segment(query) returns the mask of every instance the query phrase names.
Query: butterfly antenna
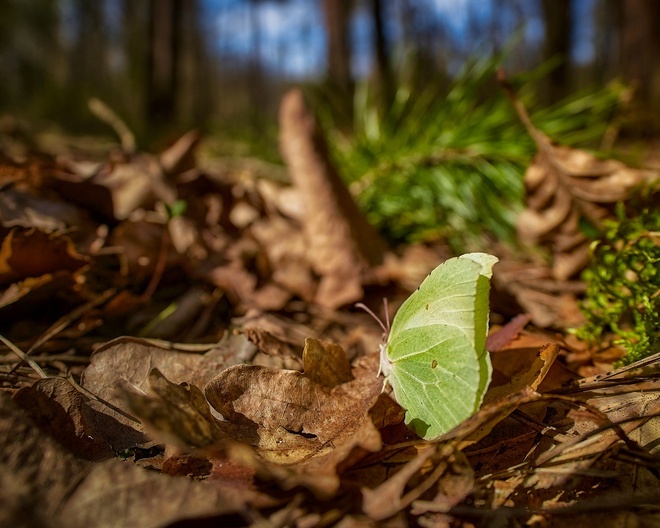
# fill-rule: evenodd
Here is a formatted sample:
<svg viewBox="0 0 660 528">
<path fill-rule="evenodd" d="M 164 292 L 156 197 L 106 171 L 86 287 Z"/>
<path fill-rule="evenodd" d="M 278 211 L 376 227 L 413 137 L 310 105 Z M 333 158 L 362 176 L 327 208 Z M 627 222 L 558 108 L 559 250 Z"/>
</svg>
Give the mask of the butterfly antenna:
<svg viewBox="0 0 660 528">
<path fill-rule="evenodd" d="M 389 336 L 390 328 L 391 330 L 389 315 L 388 305 L 388 301 L 386 297 L 383 298 L 384 311 L 386 322 L 386 331 Z"/>
<path fill-rule="evenodd" d="M 355 307 L 363 310 L 369 314 L 374 320 L 376 320 L 385 333 L 386 335 L 389 331 L 389 319 L 387 323 L 387 328 L 379 317 L 368 307 L 362 303 L 355 303 Z"/>
</svg>

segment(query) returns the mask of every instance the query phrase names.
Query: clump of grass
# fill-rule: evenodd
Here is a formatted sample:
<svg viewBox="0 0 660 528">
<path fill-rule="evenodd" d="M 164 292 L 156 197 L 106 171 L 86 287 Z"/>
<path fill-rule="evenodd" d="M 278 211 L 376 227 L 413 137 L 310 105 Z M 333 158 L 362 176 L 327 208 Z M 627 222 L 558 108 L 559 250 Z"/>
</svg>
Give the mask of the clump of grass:
<svg viewBox="0 0 660 528">
<path fill-rule="evenodd" d="M 495 82 L 495 73 L 504 58 L 500 56 L 472 61 L 452 80 L 441 79 L 418 89 L 401 82 L 390 106 L 384 111 L 378 109 L 375 97 L 370 97 L 368 85 L 359 88 L 356 96 L 355 123 L 351 134 L 343 134 L 333 125 L 330 112 L 321 115 L 329 133 L 335 158 L 371 222 L 395 243 L 442 240 L 458 252 L 486 246 L 485 237 L 515 244 L 514 222 L 524 203 L 523 175 L 535 151 L 535 145 L 521 124 L 505 95 Z M 610 88 L 580 93 L 561 103 L 532 113 L 532 119 L 540 129 L 563 143 L 582 146 L 600 139 L 619 100 L 619 88 Z M 520 95 L 527 107 L 534 106 L 534 90 L 521 86 Z M 520 87 L 523 79 L 514 77 L 510 82 Z"/>
</svg>

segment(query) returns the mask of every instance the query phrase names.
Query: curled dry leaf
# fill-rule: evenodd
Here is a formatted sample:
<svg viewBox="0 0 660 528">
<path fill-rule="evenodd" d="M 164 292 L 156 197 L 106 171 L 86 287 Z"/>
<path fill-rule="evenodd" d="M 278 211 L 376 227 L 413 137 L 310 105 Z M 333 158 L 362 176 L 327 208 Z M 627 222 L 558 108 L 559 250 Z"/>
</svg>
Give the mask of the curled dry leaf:
<svg viewBox="0 0 660 528">
<path fill-rule="evenodd" d="M 377 368 L 374 360 L 371 370 L 363 369 L 355 380 L 332 387 L 319 384 L 308 373 L 257 366 L 239 365 L 228 368 L 208 383 L 204 391 L 209 402 L 226 420 L 239 428 L 244 436 L 235 439 L 255 447 L 256 458 L 243 449 L 242 456 L 264 473 L 275 476 L 284 486 L 306 485 L 319 495 L 332 495 L 338 487 L 337 465 L 345 460 L 356 447 L 368 451 L 375 451 L 381 448 L 380 435 L 369 417 L 369 410 L 379 396 L 382 384 L 374 374 Z M 335 372 L 335 382 L 343 379 Z M 315 364 L 314 369 L 325 371 Z"/>
<path fill-rule="evenodd" d="M 517 221 L 518 232 L 522 240 L 535 244 L 546 244 L 553 253 L 553 275 L 560 280 L 568 279 L 583 268 L 589 259 L 589 241 L 580 229 L 580 222 L 586 221 L 599 228 L 602 220 L 611 214 L 611 204 L 629 199 L 636 188 L 659 178 L 660 174 L 654 171 L 634 169 L 616 160 L 601 160 L 584 151 L 554 144 L 550 138 L 534 127 L 521 102 L 516 98 L 512 88 L 504 81 L 502 81 L 521 119 L 536 143 L 538 151 L 525 176 L 525 184 L 527 191 L 527 209 L 521 213 Z"/>
<path fill-rule="evenodd" d="M 84 371 L 81 380 L 81 385 L 92 394 L 99 398 L 98 408 L 106 415 L 131 430 L 133 434 L 113 438 L 113 447 L 118 450 L 141 444 L 147 441 L 142 432 L 142 427 L 131 418 L 131 413 L 122 392 L 117 388 L 121 384 L 131 386 L 145 392 L 149 389 L 149 374 L 152 368 L 156 368 L 174 383 L 188 382 L 193 385 L 201 386 L 214 376 L 224 365 L 222 359 L 208 359 L 199 354 L 189 353 L 175 350 L 176 345 L 170 343 L 170 348 L 158 346 L 147 340 L 134 338 L 118 338 L 97 349 L 92 356 L 90 365 Z"/>
<path fill-rule="evenodd" d="M 484 399 L 486 403 L 498 400 L 506 395 L 516 393 L 527 387 L 537 390 L 552 366 L 559 352 L 559 345 L 549 343 L 539 348 L 510 348 L 498 352 L 491 355 L 493 362 L 494 380 L 487 392 Z M 501 373 L 507 381 L 503 384 L 496 384 L 496 373 Z"/>
<path fill-rule="evenodd" d="M 328 387 L 333 387 L 351 381 L 353 378 L 348 360 L 344 351 L 340 345 L 329 341 L 322 341 L 314 339 L 306 339 L 303 354 L 303 365 L 305 374 L 313 381 L 321 385 Z"/>
<path fill-rule="evenodd" d="M 299 355 L 299 348 L 294 346 L 290 343 L 284 341 L 273 334 L 262 328 L 256 327 L 247 327 L 242 330 L 242 334 L 252 343 L 256 346 L 259 352 L 276 359 L 282 363 L 285 368 L 298 368 L 302 365 L 302 361 Z"/>
<path fill-rule="evenodd" d="M 81 382 L 85 388 L 104 398 L 110 397 L 116 380 L 122 378 L 139 388 L 144 390 L 148 388 L 148 376 L 152 368 L 156 368 L 174 383 L 187 382 L 201 387 L 226 365 L 223 360 L 209 359 L 199 353 L 185 352 L 185 346 L 167 342 L 130 337 L 121 337 L 104 344 L 92 354 L 90 365 L 84 371 Z M 209 345 L 203 351 L 213 354 L 214 345 Z"/>
<path fill-rule="evenodd" d="M 327 145 L 314 116 L 306 104 L 301 90 L 295 89 L 290 91 L 283 97 L 280 110 L 280 146 L 293 182 L 300 191 L 305 205 L 304 227 L 307 240 L 307 256 L 315 272 L 322 278 L 315 299 L 321 305 L 333 308 L 359 300 L 362 296 L 362 280 L 364 272 L 370 267 L 381 263 L 387 246 L 359 209 L 330 159 Z"/>
<path fill-rule="evenodd" d="M 30 277 L 37 277 L 49 273 L 60 271 L 74 271 L 78 270 L 87 264 L 89 259 L 78 253 L 69 237 L 65 235 L 54 233 L 48 233 L 34 229 L 13 228 L 3 236 L 0 248 L 0 283 L 7 283 Z"/>
<path fill-rule="evenodd" d="M 151 394 L 145 395 L 127 390 L 123 391 L 126 399 L 131 409 L 156 438 L 163 438 L 168 441 L 184 448 L 199 448 L 217 444 L 225 437 L 220 427 L 212 415 L 208 404 L 201 390 L 194 385 L 186 383 L 176 384 L 169 381 L 154 367 L 147 376 Z"/>
</svg>

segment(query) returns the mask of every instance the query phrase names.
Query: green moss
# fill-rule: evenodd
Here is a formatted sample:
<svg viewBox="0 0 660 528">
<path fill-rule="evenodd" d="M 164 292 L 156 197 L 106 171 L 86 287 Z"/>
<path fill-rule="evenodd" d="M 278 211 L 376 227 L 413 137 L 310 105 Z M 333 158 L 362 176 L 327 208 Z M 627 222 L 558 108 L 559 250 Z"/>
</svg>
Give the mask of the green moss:
<svg viewBox="0 0 660 528">
<path fill-rule="evenodd" d="M 660 350 L 660 209 L 646 206 L 633 216 L 627 216 L 622 205 L 617 210 L 617 219 L 605 223 L 602 238 L 592 244 L 592 259 L 589 266 L 582 275 L 588 287 L 581 307 L 588 323 L 577 331 L 578 337 L 597 343 L 609 331 L 616 336 L 614 343 L 623 347 L 628 352 L 621 362 L 629 364 Z"/>
</svg>

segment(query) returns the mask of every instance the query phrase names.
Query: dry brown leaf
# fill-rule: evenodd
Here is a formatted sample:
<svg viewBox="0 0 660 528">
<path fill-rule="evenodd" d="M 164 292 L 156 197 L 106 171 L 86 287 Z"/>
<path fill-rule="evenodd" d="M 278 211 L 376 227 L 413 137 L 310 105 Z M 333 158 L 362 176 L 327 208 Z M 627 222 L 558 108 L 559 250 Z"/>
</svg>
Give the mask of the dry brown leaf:
<svg viewBox="0 0 660 528">
<path fill-rule="evenodd" d="M 39 380 L 30 387 L 23 388 L 14 395 L 13 399 L 39 427 L 44 433 L 55 439 L 72 453 L 83 459 L 98 460 L 114 456 L 114 452 L 104 433 L 112 427 L 110 419 L 92 408 L 87 397 L 83 395 L 63 378 L 48 378 Z"/>
<path fill-rule="evenodd" d="M 302 360 L 300 356 L 299 348 L 291 343 L 287 342 L 262 328 L 254 326 L 244 328 L 241 332 L 248 340 L 256 346 L 259 352 L 271 357 L 280 358 L 283 363 L 293 365 L 288 368 L 302 367 Z"/>
<path fill-rule="evenodd" d="M 101 214 L 110 219 L 125 220 L 135 211 L 140 208 L 151 209 L 158 200 L 171 205 L 176 200 L 176 191 L 164 178 L 164 172 L 156 157 L 148 154 L 137 154 L 127 159 L 116 160 L 102 164 L 91 176 L 85 173 L 75 175 L 63 173 L 59 173 L 49 181 L 49 185 L 68 200 Z"/>
<path fill-rule="evenodd" d="M 187 382 L 201 387 L 227 365 L 225 362 L 205 357 L 198 352 L 211 352 L 216 345 L 204 345 L 197 353 L 185 351 L 189 348 L 184 344 L 180 344 L 130 337 L 120 337 L 109 342 L 96 349 L 92 355 L 90 364 L 83 373 L 81 384 L 87 389 L 102 397 L 111 396 L 113 384 L 121 377 L 131 384 L 143 390 L 148 389 L 148 375 L 152 368 L 156 368 L 174 383 Z"/>
<path fill-rule="evenodd" d="M 58 201 L 42 197 L 13 188 L 3 188 L 0 194 L 0 225 L 8 229 L 13 227 L 34 228 L 48 233 L 63 230 L 70 227 L 82 227 L 84 222 L 82 213 L 74 206 L 62 201 Z"/>
<path fill-rule="evenodd" d="M 585 267 L 589 256 L 589 241 L 581 230 L 580 223 L 583 219 L 597 227 L 601 226 L 603 219 L 611 215 L 611 204 L 629 199 L 635 189 L 659 179 L 660 175 L 657 171 L 635 169 L 615 160 L 601 160 L 584 151 L 554 144 L 550 138 L 534 127 L 522 103 L 516 98 L 512 88 L 502 79 L 503 83 L 520 117 L 536 144 L 538 151 L 524 178 L 527 191 L 527 209 L 520 214 L 517 222 L 518 234 L 523 241 L 548 246 L 553 254 L 553 276 L 560 280 L 567 280 Z"/>
<path fill-rule="evenodd" d="M 188 382 L 201 387 L 226 365 L 222 359 L 208 359 L 199 354 L 176 351 L 176 344 L 169 343 L 169 348 L 155 345 L 153 341 L 135 338 L 118 338 L 104 345 L 95 351 L 91 358 L 91 363 L 82 374 L 81 385 L 93 395 L 99 398 L 99 402 L 94 403 L 94 407 L 115 421 L 132 430 L 133 434 L 112 438 L 113 447 L 117 450 L 143 444 L 148 441 L 142 433 L 142 427 L 133 418 L 126 402 L 118 388 L 120 384 L 129 385 L 143 391 L 148 391 L 148 375 L 152 368 L 156 368 L 174 383 Z"/>
<path fill-rule="evenodd" d="M 3 454 L 0 461 L 0 526 L 50 526 L 56 509 L 70 487 L 89 467 L 89 463 L 77 459 L 56 441 L 43 433 L 10 398 L 6 393 L 0 391 L 0 450 Z"/>
<path fill-rule="evenodd" d="M 293 181 L 301 193 L 305 204 L 305 218 L 303 223 L 308 245 L 307 256 L 314 270 L 322 279 L 314 301 L 324 306 L 334 308 L 361 299 L 363 274 L 370 268 L 381 263 L 387 246 L 358 208 L 330 159 L 327 145 L 312 113 L 306 105 L 302 91 L 295 89 L 284 95 L 280 109 L 280 147 Z"/>
<path fill-rule="evenodd" d="M 3 235 L 0 247 L 0 283 L 8 283 L 31 277 L 38 277 L 45 274 L 60 271 L 75 271 L 80 269 L 88 263 L 88 258 L 78 253 L 69 237 L 65 235 L 54 233 L 48 233 L 35 229 L 13 228 Z"/>
<path fill-rule="evenodd" d="M 59 518 L 70 528 L 131 526 L 150 527 L 166 526 L 176 522 L 194 518 L 228 514 L 244 510 L 252 494 L 243 489 L 238 493 L 226 488 L 219 489 L 201 482 L 179 477 L 173 477 L 146 470 L 118 460 L 108 460 L 95 465 L 73 489 L 59 509 Z"/>
<path fill-rule="evenodd" d="M 272 271 L 272 280 L 293 294 L 308 302 L 312 301 L 316 292 L 317 285 L 307 258 L 308 246 L 304 235 L 299 225 L 284 218 L 270 215 L 266 218 L 254 223 L 250 228 L 250 232 L 264 249 L 269 261 L 269 266 Z"/>
<path fill-rule="evenodd" d="M 257 457 L 244 449 L 235 451 L 234 457 L 241 456 L 245 464 L 256 465 L 261 472 L 278 479 L 283 486 L 306 485 L 319 495 L 328 496 L 336 492 L 339 485 L 336 466 L 347 459 L 357 446 L 369 452 L 379 450 L 381 445 L 380 435 L 369 418 L 369 410 L 378 397 L 383 383 L 375 376 L 375 361 L 372 372 L 364 368 L 354 381 L 331 388 L 318 384 L 301 372 L 256 366 L 238 365 L 225 370 L 206 385 L 205 394 L 212 406 L 229 422 L 237 426 L 243 436 L 235 439 L 256 448 Z"/>
<path fill-rule="evenodd" d="M 341 391 L 319 385 L 298 371 L 283 370 L 257 366 L 238 365 L 227 369 L 209 382 L 205 389 L 205 393 L 212 406 L 227 420 L 237 424 L 248 425 L 254 424 L 262 427 L 267 431 L 276 431 L 281 429 L 311 440 L 310 445 L 321 450 L 327 446 L 329 442 L 356 422 L 364 418 L 366 412 L 360 402 Z M 288 459 L 293 458 L 288 454 Z"/>
<path fill-rule="evenodd" d="M 484 398 L 485 403 L 493 402 L 509 394 L 517 393 L 527 387 L 537 390 L 541 383 L 545 379 L 559 352 L 559 346 L 555 344 L 546 344 L 539 348 L 508 348 L 491 354 L 493 363 L 494 381 L 489 388 Z M 506 382 L 499 384 L 496 381 L 498 377 Z"/>
<path fill-rule="evenodd" d="M 123 395 L 126 399 L 133 413 L 138 416 L 154 438 L 162 439 L 184 449 L 201 448 L 220 443 L 226 436 L 212 415 L 208 404 L 201 390 L 194 385 L 186 383 L 175 384 L 168 380 L 154 367 L 149 373 L 147 378 L 150 390 L 148 396 L 128 390 L 123 390 Z"/>
<path fill-rule="evenodd" d="M 353 379 L 351 368 L 345 353 L 341 346 L 333 342 L 313 339 L 305 339 L 305 348 L 303 352 L 303 369 L 307 377 L 314 382 L 325 387 L 334 387 L 350 381 Z"/>
</svg>

